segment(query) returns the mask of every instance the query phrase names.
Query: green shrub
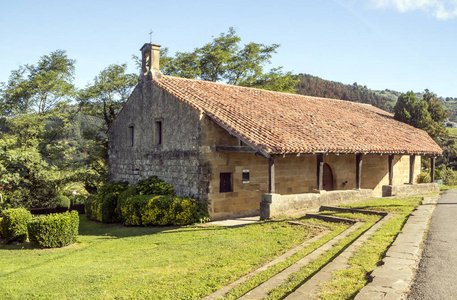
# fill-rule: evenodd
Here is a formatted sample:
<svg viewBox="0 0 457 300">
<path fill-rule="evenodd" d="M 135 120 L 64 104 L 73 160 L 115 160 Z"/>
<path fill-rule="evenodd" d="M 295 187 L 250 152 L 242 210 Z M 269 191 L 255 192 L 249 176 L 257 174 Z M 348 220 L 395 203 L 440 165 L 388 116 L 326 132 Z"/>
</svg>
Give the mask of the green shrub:
<svg viewBox="0 0 457 300">
<path fill-rule="evenodd" d="M 70 212 L 60 213 L 34 217 L 31 221 L 28 222 L 27 226 L 30 242 L 35 245 L 48 248 L 63 247 L 75 243 L 78 234 L 79 220 L 79 216 L 77 211 L 74 210 Z"/>
<path fill-rule="evenodd" d="M 208 219 L 208 213 L 204 205 L 198 204 L 194 199 L 167 195 L 137 195 L 128 197 L 122 200 L 119 207 L 119 211 L 123 220 L 125 225 L 134 226 L 139 226 L 158 225 L 162 226 L 169 225 L 184 225 L 202 221 Z"/>
<path fill-rule="evenodd" d="M 441 173 L 444 184 L 450 186 L 457 185 L 457 173 L 453 170 L 449 168 L 448 168 L 441 170 Z"/>
<path fill-rule="evenodd" d="M 4 218 L 0 217 L 0 237 L 4 236 L 3 235 L 2 226 L 2 219 Z"/>
<path fill-rule="evenodd" d="M 109 181 L 102 186 L 95 197 L 91 197 L 91 196 L 86 199 L 85 206 L 87 217 L 90 219 L 95 220 L 106 223 L 113 223 L 119 221 L 119 216 L 116 211 L 118 199 L 120 194 L 130 186 L 128 182 L 122 181 Z"/>
<path fill-rule="evenodd" d="M 129 185 L 131 186 L 128 186 L 126 190 L 125 190 L 119 195 L 116 210 L 116 212 L 120 221 L 123 222 L 125 222 L 125 220 L 124 220 L 121 212 L 121 208 L 128 199 L 134 196 L 138 195 L 138 193 L 137 189 L 133 186 Z"/>
<path fill-rule="evenodd" d="M 442 177 L 441 170 L 437 169 L 435 169 L 435 179 L 437 180 L 442 179 Z"/>
<path fill-rule="evenodd" d="M 117 206 L 117 202 L 120 194 L 124 191 L 130 186 L 128 182 L 124 181 L 109 181 L 99 189 L 97 196 L 100 208 L 101 217 L 101 221 L 105 223 L 111 223 L 118 222 L 119 218 L 116 210 Z"/>
<path fill-rule="evenodd" d="M 70 208 L 71 203 L 70 199 L 66 196 L 62 195 L 59 195 L 55 197 L 53 201 L 55 207 L 60 207 L 68 209 Z"/>
<path fill-rule="evenodd" d="M 7 209 L 2 212 L 3 216 L 1 227 L 3 228 L 3 234 L 8 242 L 16 241 L 23 242 L 27 239 L 27 222 L 33 218 L 30 212 L 24 208 L 16 208 L 14 209 Z"/>
<path fill-rule="evenodd" d="M 174 189 L 173 185 L 167 183 L 160 179 L 156 176 L 153 176 L 146 179 L 139 180 L 136 185 L 136 188 L 139 195 L 173 195 L 174 193 Z"/>
<path fill-rule="evenodd" d="M 74 197 L 73 195 L 71 199 L 73 200 L 73 205 L 84 204 L 85 204 L 85 199 L 86 201 L 87 196 L 81 195 L 75 195 Z"/>
<path fill-rule="evenodd" d="M 97 197 L 94 195 L 89 195 L 85 200 L 85 210 L 86 216 L 88 219 L 101 221 L 101 215 L 99 212 L 99 207 Z M 100 216 L 100 220 L 96 217 Z"/>
<path fill-rule="evenodd" d="M 429 183 L 431 182 L 431 178 L 429 173 L 424 171 L 421 171 L 420 175 L 419 173 L 419 183 Z"/>
</svg>

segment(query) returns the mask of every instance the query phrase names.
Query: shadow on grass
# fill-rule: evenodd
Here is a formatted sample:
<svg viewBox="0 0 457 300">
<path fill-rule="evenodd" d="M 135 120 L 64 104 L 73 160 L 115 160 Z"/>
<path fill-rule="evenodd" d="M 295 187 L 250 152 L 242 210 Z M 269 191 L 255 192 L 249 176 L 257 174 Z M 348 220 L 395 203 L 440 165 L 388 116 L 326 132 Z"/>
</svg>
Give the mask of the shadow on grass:
<svg viewBox="0 0 457 300">
<path fill-rule="evenodd" d="M 80 216 L 79 235 L 88 236 L 98 236 L 101 238 L 124 238 L 158 234 L 163 234 L 184 232 L 193 231 L 214 231 L 235 229 L 237 227 L 215 226 L 203 226 L 199 224 L 182 226 L 126 226 L 120 223 L 108 224 L 95 221 L 89 220 L 84 216 Z"/>
</svg>

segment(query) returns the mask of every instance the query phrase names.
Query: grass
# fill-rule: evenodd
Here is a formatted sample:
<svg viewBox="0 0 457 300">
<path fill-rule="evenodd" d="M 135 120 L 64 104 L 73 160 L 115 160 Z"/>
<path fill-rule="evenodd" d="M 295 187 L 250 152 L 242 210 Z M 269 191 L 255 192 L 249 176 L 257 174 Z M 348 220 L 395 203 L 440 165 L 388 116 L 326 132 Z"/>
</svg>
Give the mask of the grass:
<svg viewBox="0 0 457 300">
<path fill-rule="evenodd" d="M 382 225 L 356 253 L 349 261 L 350 268 L 333 272 L 331 281 L 327 283 L 322 287 L 319 295 L 319 299 L 352 299 L 362 287 L 366 285 L 367 281 L 367 275 L 373 271 L 385 255 L 385 253 L 400 231 L 410 214 L 420 202 L 423 197 L 417 196 L 398 199 L 378 199 L 346 205 L 346 207 L 370 209 L 390 212 L 394 214 L 393 218 Z"/>
<path fill-rule="evenodd" d="M 307 255 L 327 242 L 345 230 L 349 225 L 345 223 L 331 223 L 313 219 L 300 220 L 305 223 L 311 223 L 320 226 L 325 226 L 333 231 L 331 232 L 296 253 L 284 261 L 278 263 L 266 270 L 253 276 L 246 281 L 230 290 L 223 299 L 237 299 L 243 295 L 264 282 Z"/>
<path fill-rule="evenodd" d="M 444 185 L 439 185 L 440 190 L 456 189 L 457 189 L 457 186 L 452 186 L 446 185 L 442 184 Z"/>
<path fill-rule="evenodd" d="M 351 268 L 334 272 L 331 281 L 324 286 L 319 293 L 319 299 L 351 299 L 367 282 L 367 276 L 378 264 L 384 256 L 387 249 L 401 229 L 410 214 L 420 202 L 421 196 L 403 198 L 379 199 L 355 203 L 343 206 L 348 207 L 361 208 L 373 210 L 384 211 L 394 214 L 394 217 L 383 225 L 356 253 L 349 261 Z M 269 291 L 267 299 L 283 299 L 298 287 L 304 283 L 327 264 L 335 258 L 361 235 L 375 224 L 380 218 L 380 216 L 348 213 L 330 212 L 323 212 L 323 214 L 334 215 L 339 217 L 350 218 L 360 221 L 365 221 L 364 225 L 341 241 L 329 251 L 291 275 L 283 284 Z"/>
<path fill-rule="evenodd" d="M 254 276 L 230 291 L 225 298 L 236 299 L 302 258 L 347 228 L 347 224 L 336 224 L 310 219 L 300 220 L 310 226 L 292 225 L 286 222 L 263 222 L 239 228 L 211 227 L 128 227 L 90 222 L 82 216 L 78 243 L 64 248 L 56 249 L 35 249 L 28 244 L 10 245 L 0 244 L 0 299 L 74 299 L 199 299 L 219 289 L 254 270 L 322 231 L 313 225 L 326 226 L 331 232 L 285 260 Z M 319 298 L 324 299 L 351 299 L 366 284 L 369 273 L 377 266 L 409 215 L 420 202 L 421 196 L 400 198 L 376 199 L 343 206 L 385 211 L 394 214 L 393 218 L 384 224 L 356 253 L 349 261 L 351 268 L 334 272 L 332 280 L 321 288 Z M 364 225 L 341 241 L 333 248 L 288 278 L 284 284 L 270 291 L 268 299 L 281 299 L 305 282 L 367 230 L 378 220 L 380 216 L 334 212 L 323 213 L 364 221 Z"/>
<path fill-rule="evenodd" d="M 366 222 L 360 228 L 350 234 L 339 242 L 331 249 L 309 264 L 303 267 L 297 272 L 288 277 L 284 283 L 270 291 L 268 295 L 267 299 L 271 300 L 276 299 L 282 299 L 308 280 L 317 272 L 335 258 L 355 240 L 377 222 L 381 216 L 373 215 L 328 212 L 324 212 L 324 214 L 353 219 Z"/>
<path fill-rule="evenodd" d="M 271 260 L 293 247 L 316 235 L 320 231 L 313 227 L 291 225 L 286 222 L 264 222 L 239 228 L 211 227 L 185 227 L 177 228 L 137 227 L 128 227 L 90 222 L 83 216 L 81 220 L 78 243 L 67 247 L 55 249 L 36 249 L 27 244 L 11 245 L 0 244 L 0 299 L 143 299 L 199 299 L 211 293 Z"/>
</svg>

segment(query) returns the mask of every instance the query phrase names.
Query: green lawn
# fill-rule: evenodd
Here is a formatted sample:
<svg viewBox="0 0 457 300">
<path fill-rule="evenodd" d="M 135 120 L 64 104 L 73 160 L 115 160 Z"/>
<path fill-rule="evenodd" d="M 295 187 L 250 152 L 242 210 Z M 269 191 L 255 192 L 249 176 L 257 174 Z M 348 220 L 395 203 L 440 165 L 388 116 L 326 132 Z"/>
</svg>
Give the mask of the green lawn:
<svg viewBox="0 0 457 300">
<path fill-rule="evenodd" d="M 164 227 L 126 227 L 118 225 L 109 225 L 88 221 L 82 216 L 77 244 L 58 249 L 35 249 L 28 244 L 10 245 L 0 244 L 0 299 L 199 299 L 210 294 L 271 260 L 322 231 L 322 226 L 326 226 L 330 232 L 323 237 L 284 261 L 257 275 L 230 291 L 226 298 L 235 299 L 309 253 L 346 228 L 345 224 L 328 223 L 312 219 L 299 219 L 308 226 L 291 225 L 286 222 L 264 222 L 237 228 L 190 226 L 178 228 Z M 375 199 L 345 206 L 387 211 L 396 214 L 394 218 L 383 225 L 361 249 L 350 259 L 351 268 L 335 272 L 333 279 L 323 287 L 319 296 L 323 299 L 349 299 L 367 282 L 366 274 L 371 272 L 382 258 L 387 248 L 401 229 L 408 216 L 420 202 L 421 196 L 400 198 Z M 380 217 L 346 213 L 326 212 L 338 216 L 358 219 L 367 222 L 364 226 L 323 255 L 289 278 L 286 283 L 271 291 L 268 299 L 281 299 L 296 287 L 308 279 L 374 223 Z"/>
<path fill-rule="evenodd" d="M 372 272 L 383 258 L 388 248 L 393 242 L 407 220 L 409 216 L 419 204 L 422 198 L 421 196 L 410 196 L 410 197 L 379 199 L 375 199 L 368 201 L 354 203 L 342 206 L 349 207 L 367 209 L 381 211 L 385 211 L 393 214 L 393 218 L 382 225 L 355 254 L 348 262 L 350 267 L 346 269 L 333 272 L 331 281 L 322 286 L 318 299 L 327 299 L 331 300 L 342 299 L 352 299 L 361 288 L 367 284 L 367 274 Z"/>
<path fill-rule="evenodd" d="M 29 244 L 17 245 L 0 244 L 0 299 L 124 299 L 199 299 L 222 287 L 318 233 L 319 228 L 291 225 L 285 222 L 266 222 L 238 228 L 212 227 L 199 227 L 165 228 L 125 227 L 118 225 L 109 225 L 88 221 L 82 215 L 78 243 L 64 248 L 56 249 L 33 249 Z"/>
</svg>

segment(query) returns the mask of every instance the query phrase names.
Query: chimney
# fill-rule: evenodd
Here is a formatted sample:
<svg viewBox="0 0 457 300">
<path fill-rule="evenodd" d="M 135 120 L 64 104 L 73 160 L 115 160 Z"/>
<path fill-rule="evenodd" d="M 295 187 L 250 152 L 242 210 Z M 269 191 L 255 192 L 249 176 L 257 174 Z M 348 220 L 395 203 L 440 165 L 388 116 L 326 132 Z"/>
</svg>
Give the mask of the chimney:
<svg viewBox="0 0 457 300">
<path fill-rule="evenodd" d="M 142 70 L 140 76 L 140 80 L 144 78 L 149 79 L 155 78 L 156 79 L 160 79 L 161 75 L 162 75 L 159 69 L 159 61 L 160 45 L 149 43 L 145 43 L 140 50 L 142 54 Z"/>
</svg>

